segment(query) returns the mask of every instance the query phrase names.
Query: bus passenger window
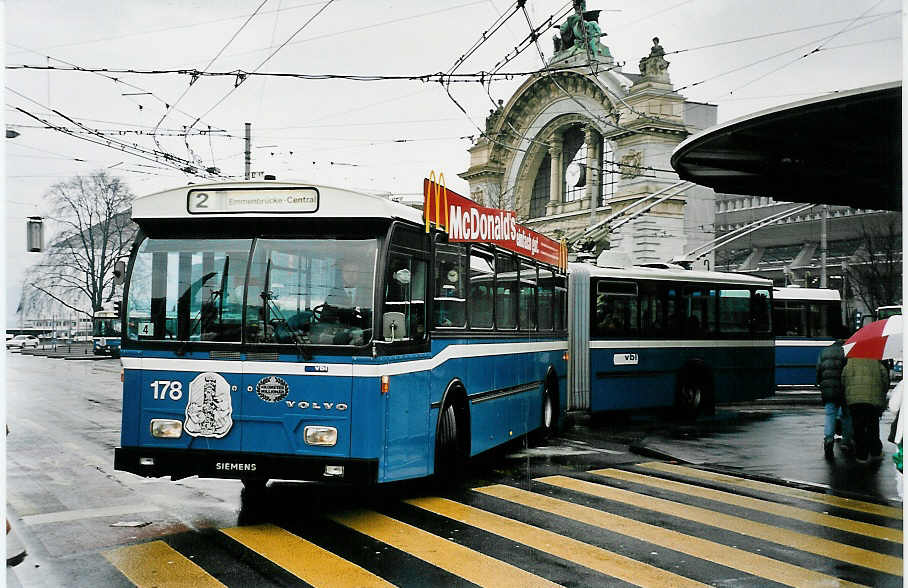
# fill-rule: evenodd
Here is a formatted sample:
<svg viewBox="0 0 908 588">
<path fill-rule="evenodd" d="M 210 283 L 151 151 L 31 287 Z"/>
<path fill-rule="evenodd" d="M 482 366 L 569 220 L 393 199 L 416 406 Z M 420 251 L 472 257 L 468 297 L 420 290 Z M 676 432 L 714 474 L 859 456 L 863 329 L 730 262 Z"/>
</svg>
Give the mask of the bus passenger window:
<svg viewBox="0 0 908 588">
<path fill-rule="evenodd" d="M 757 290 L 753 292 L 752 301 L 752 332 L 756 333 L 767 334 L 771 332 L 771 328 L 770 295 L 768 290 Z"/>
<path fill-rule="evenodd" d="M 433 325 L 437 327 L 449 328 L 462 327 L 466 325 L 465 275 L 466 257 L 465 246 L 458 244 L 437 244 L 435 258 Z"/>
<path fill-rule="evenodd" d="M 638 331 L 637 285 L 630 282 L 619 282 L 606 280 L 596 282 L 595 321 L 592 326 L 592 333 L 607 337 L 614 337 L 636 335 Z"/>
<path fill-rule="evenodd" d="M 664 320 L 664 306 L 663 301 L 658 290 L 652 285 L 644 283 L 640 285 L 639 303 L 640 307 L 640 326 L 643 337 L 655 337 L 663 334 Z"/>
<path fill-rule="evenodd" d="M 719 325 L 721 333 L 733 333 L 737 334 L 749 332 L 749 324 L 751 316 L 750 301 L 750 291 L 746 290 L 721 290 L 719 298 Z"/>
<path fill-rule="evenodd" d="M 469 319 L 471 328 L 487 329 L 493 327 L 493 294 L 495 265 L 493 256 L 489 253 L 472 246 L 470 252 L 470 266 Z"/>
<path fill-rule="evenodd" d="M 539 267 L 538 306 L 538 322 L 540 331 L 552 331 L 554 322 L 553 297 L 554 280 L 553 282 L 553 273 L 549 268 Z"/>
<path fill-rule="evenodd" d="M 518 266 L 515 256 L 507 254 L 496 254 L 495 325 L 497 329 L 516 329 L 517 325 L 518 297 Z"/>
<path fill-rule="evenodd" d="M 554 301 L 553 305 L 554 315 L 554 326 L 555 330 L 563 330 L 567 328 L 567 283 L 566 276 L 558 274 L 555 278 Z"/>
<path fill-rule="evenodd" d="M 519 278 L 520 283 L 519 298 L 519 325 L 521 330 L 526 330 L 535 331 L 537 324 L 536 293 L 537 277 L 536 266 L 530 263 L 525 262 L 521 262 Z"/>
</svg>

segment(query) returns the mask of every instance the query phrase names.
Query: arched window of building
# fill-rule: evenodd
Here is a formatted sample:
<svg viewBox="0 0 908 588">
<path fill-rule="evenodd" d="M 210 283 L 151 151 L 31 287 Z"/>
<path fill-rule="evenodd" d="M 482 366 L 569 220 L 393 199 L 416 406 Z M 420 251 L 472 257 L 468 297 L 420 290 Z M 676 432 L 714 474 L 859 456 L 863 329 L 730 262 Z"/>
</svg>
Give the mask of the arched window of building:
<svg viewBox="0 0 908 588">
<path fill-rule="evenodd" d="M 550 183 L 551 173 L 551 154 L 546 154 L 539 166 L 535 179 L 531 195 L 529 217 L 534 218 L 545 216 L 546 206 L 549 201 L 551 185 Z"/>
<path fill-rule="evenodd" d="M 563 176 L 565 180 L 563 194 L 563 202 L 572 202 L 583 198 L 588 174 L 586 169 L 587 159 L 587 148 L 582 127 L 574 126 L 565 132 L 564 137 L 563 159 L 564 163 Z"/>
</svg>

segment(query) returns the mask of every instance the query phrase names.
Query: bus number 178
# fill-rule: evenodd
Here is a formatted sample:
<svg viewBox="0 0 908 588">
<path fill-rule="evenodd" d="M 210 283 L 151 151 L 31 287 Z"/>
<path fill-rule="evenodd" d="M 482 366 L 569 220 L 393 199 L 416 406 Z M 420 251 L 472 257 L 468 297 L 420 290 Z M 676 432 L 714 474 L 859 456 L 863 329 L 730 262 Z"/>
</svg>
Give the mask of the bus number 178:
<svg viewBox="0 0 908 588">
<path fill-rule="evenodd" d="M 154 399 L 161 399 L 162 400 L 169 396 L 170 399 L 176 401 L 181 399 L 183 394 L 182 386 L 182 382 L 178 381 L 158 380 L 151 382 L 150 386 L 154 391 Z"/>
</svg>

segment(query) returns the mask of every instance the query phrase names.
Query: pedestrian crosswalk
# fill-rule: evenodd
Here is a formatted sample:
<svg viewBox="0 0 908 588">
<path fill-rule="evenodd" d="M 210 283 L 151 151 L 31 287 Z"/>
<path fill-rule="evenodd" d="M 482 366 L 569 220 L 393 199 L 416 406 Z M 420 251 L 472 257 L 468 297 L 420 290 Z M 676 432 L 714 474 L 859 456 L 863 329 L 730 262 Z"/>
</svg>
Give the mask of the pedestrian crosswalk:
<svg viewBox="0 0 908 588">
<path fill-rule="evenodd" d="M 221 529 L 190 542 L 171 538 L 115 549 L 103 555 L 136 586 L 241 586 L 237 570 L 254 566 L 258 585 L 303 583 L 313 586 L 423 586 L 430 585 L 537 586 L 575 585 L 701 586 L 732 583 L 746 585 L 774 583 L 791 586 L 901 586 L 903 574 L 902 508 L 805 490 L 677 464 L 652 462 L 544 476 L 515 482 L 480 485 L 444 496 L 406 496 L 373 503 L 365 499 L 354 508 L 329 509 L 306 522 L 271 515 L 267 522 Z M 218 557 L 203 557 L 206 550 L 220 549 Z"/>
</svg>

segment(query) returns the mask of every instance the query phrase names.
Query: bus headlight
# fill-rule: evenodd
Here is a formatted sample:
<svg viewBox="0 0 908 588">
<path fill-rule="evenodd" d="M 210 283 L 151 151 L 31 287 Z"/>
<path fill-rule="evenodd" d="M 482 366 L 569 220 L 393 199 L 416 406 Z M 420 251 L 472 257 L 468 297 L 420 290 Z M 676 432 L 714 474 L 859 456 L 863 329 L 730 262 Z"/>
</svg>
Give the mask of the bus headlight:
<svg viewBox="0 0 908 588">
<path fill-rule="evenodd" d="M 321 426 L 306 426 L 304 429 L 304 439 L 307 444 L 321 446 L 332 446 L 336 445 L 337 439 L 337 429 L 333 427 Z"/>
<path fill-rule="evenodd" d="M 182 433 L 182 422 L 178 420 L 164 419 L 152 419 L 151 424 L 151 436 L 158 438 L 179 438 Z"/>
</svg>

